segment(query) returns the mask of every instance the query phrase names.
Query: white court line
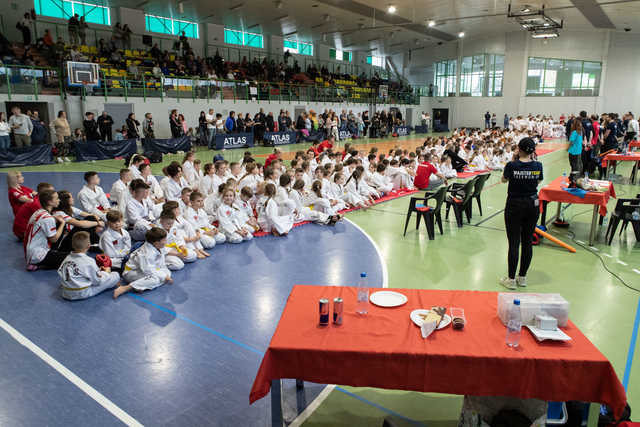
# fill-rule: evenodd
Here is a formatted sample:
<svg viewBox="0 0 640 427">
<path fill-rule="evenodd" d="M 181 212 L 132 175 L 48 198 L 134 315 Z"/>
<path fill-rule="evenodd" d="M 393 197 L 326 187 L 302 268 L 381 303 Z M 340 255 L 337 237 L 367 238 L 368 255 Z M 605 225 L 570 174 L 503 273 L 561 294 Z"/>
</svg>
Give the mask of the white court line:
<svg viewBox="0 0 640 427">
<path fill-rule="evenodd" d="M 631 270 L 633 271 L 637 274 L 640 274 L 640 270 L 634 268 L 634 269 Z"/>
<path fill-rule="evenodd" d="M 327 385 L 322 391 L 292 422 L 288 427 L 298 427 L 304 423 L 313 413 L 326 399 L 333 390 L 335 389 L 336 385 Z M 385 260 L 382 255 L 382 253 L 374 240 L 359 226 L 350 220 L 345 218 L 343 219 L 348 222 L 362 233 L 370 241 L 377 253 L 383 270 L 383 279 L 382 288 L 388 288 L 388 272 Z"/>
<path fill-rule="evenodd" d="M 597 252 L 599 251 L 599 249 L 593 246 L 589 246 L 590 249 Z"/>
<path fill-rule="evenodd" d="M 84 381 L 26 337 L 10 325 L 0 318 L 0 326 L 19 343 L 25 347 L 41 359 L 86 394 L 125 424 L 129 426 L 144 426 L 107 398 Z"/>
<path fill-rule="evenodd" d="M 620 260 L 616 260 L 616 262 L 624 266 L 628 266 L 628 264 L 627 263 Z"/>
<path fill-rule="evenodd" d="M 578 243 L 583 245 L 586 243 L 584 241 L 578 240 L 574 240 Z"/>
<path fill-rule="evenodd" d="M 609 258 L 613 258 L 613 256 L 609 254 L 605 253 L 603 253 L 603 255 Z"/>
</svg>

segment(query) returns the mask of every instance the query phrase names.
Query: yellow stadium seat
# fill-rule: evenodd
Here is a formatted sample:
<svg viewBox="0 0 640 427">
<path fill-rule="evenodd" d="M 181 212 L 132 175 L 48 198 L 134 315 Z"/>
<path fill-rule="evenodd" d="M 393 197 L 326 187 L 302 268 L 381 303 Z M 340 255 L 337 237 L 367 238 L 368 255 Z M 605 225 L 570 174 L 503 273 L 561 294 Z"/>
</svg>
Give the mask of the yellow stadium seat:
<svg viewBox="0 0 640 427">
<path fill-rule="evenodd" d="M 132 51 L 128 49 L 125 49 L 125 56 L 130 57 L 132 56 Z"/>
</svg>

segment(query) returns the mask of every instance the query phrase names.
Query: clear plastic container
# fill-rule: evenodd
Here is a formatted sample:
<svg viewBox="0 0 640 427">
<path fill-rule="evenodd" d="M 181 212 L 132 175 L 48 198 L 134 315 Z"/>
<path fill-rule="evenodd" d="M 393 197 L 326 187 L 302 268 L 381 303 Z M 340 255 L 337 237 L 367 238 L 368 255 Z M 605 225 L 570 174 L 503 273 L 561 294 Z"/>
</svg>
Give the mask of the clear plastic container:
<svg viewBox="0 0 640 427">
<path fill-rule="evenodd" d="M 559 327 L 566 327 L 569 319 L 569 302 L 564 299 L 560 294 L 546 293 L 498 293 L 498 302 L 497 313 L 503 324 L 507 325 L 508 310 L 513 304 L 513 299 L 519 299 L 521 308 L 522 325 L 535 325 L 535 316 L 539 314 L 545 314 L 553 317 L 557 319 Z"/>
<path fill-rule="evenodd" d="M 507 346 L 515 348 L 518 347 L 521 336 L 522 322 L 521 312 L 520 307 L 520 302 L 518 299 L 514 299 L 513 304 L 509 307 L 508 314 L 508 320 L 506 328 L 506 337 L 505 339 Z"/>
<path fill-rule="evenodd" d="M 465 314 L 463 308 L 451 307 L 450 310 L 450 315 L 452 319 L 452 323 L 453 329 L 463 329 L 466 324 L 466 319 Z"/>
<path fill-rule="evenodd" d="M 363 272 L 360 276 L 360 278 L 357 289 L 357 306 L 356 310 L 357 314 L 364 315 L 368 314 L 369 302 L 369 289 L 368 285 L 367 274 Z"/>
</svg>

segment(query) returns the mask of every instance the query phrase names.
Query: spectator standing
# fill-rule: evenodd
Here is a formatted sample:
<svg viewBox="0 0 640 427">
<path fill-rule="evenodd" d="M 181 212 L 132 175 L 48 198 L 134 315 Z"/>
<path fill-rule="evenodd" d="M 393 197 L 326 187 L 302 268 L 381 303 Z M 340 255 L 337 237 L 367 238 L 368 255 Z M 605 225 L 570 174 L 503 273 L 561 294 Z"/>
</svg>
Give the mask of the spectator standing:
<svg viewBox="0 0 640 427">
<path fill-rule="evenodd" d="M 154 139 L 155 137 L 154 129 L 154 125 L 151 113 L 147 113 L 146 112 L 145 117 L 143 124 L 143 133 L 145 138 L 148 139 Z"/>
<path fill-rule="evenodd" d="M 112 141 L 112 132 L 113 120 L 111 116 L 104 110 L 99 118 L 98 116 L 97 122 L 101 136 L 103 141 Z"/>
<path fill-rule="evenodd" d="M 279 131 L 284 132 L 288 131 L 287 130 L 286 120 L 285 117 L 284 110 L 281 110 L 278 119 L 278 125 Z"/>
<path fill-rule="evenodd" d="M 215 135 L 215 118 L 214 109 L 210 108 L 208 112 L 205 116 L 207 124 L 207 141 L 209 146 L 211 146 L 211 144 L 212 140 Z"/>
<path fill-rule="evenodd" d="M 237 129 L 236 126 L 235 117 L 235 113 L 233 110 L 229 112 L 229 115 L 225 123 L 225 129 L 227 133 L 235 133 Z"/>
<path fill-rule="evenodd" d="M 172 138 L 178 138 L 183 135 L 182 131 L 182 127 L 179 121 L 178 117 L 177 110 L 173 109 L 170 113 L 169 119 Z"/>
<path fill-rule="evenodd" d="M 503 120 L 503 127 L 504 129 L 508 129 L 509 127 L 509 117 L 507 113 L 505 113 Z"/>
<path fill-rule="evenodd" d="M 87 141 L 99 141 L 101 138 L 98 128 L 98 124 L 96 122 L 94 118 L 94 113 L 90 112 L 86 112 L 85 116 L 85 120 L 83 122 L 84 134 Z"/>
<path fill-rule="evenodd" d="M 127 132 L 127 138 L 130 139 L 139 139 L 139 135 L 138 126 L 141 126 L 140 125 L 139 121 L 135 118 L 135 113 L 129 113 L 129 114 L 126 120 Z"/>
<path fill-rule="evenodd" d="M 31 119 L 26 115 L 21 113 L 20 107 L 16 106 L 12 108 L 12 115 L 9 119 L 9 124 L 14 134 L 15 144 L 17 148 L 27 147 L 31 146 L 31 134 L 33 130 L 33 125 Z"/>
<path fill-rule="evenodd" d="M 257 144 L 259 140 L 262 141 L 264 134 L 265 130 L 266 118 L 263 108 L 260 108 L 259 112 L 255 116 L 253 121 L 254 123 L 255 140 Z"/>
<path fill-rule="evenodd" d="M 491 127 L 494 128 L 496 127 L 497 123 L 497 117 L 495 113 L 493 113 L 491 117 Z"/>
<path fill-rule="evenodd" d="M 183 114 L 179 114 L 178 116 L 178 120 L 182 128 L 182 135 L 187 135 L 188 133 L 188 126 L 186 122 L 185 118 Z"/>
<path fill-rule="evenodd" d="M 198 119 L 198 123 L 199 127 L 198 130 L 200 142 L 199 145 L 208 145 L 208 139 L 207 122 L 206 115 L 205 111 L 201 111 Z"/>
<path fill-rule="evenodd" d="M 54 131 L 56 137 L 54 146 L 56 153 L 56 162 L 61 163 L 70 161 L 68 157 L 70 149 L 71 133 L 70 126 L 66 118 L 66 113 L 63 111 L 59 111 L 57 119 L 52 122 L 51 127 Z"/>
<path fill-rule="evenodd" d="M 371 124 L 371 122 L 369 117 L 369 113 L 366 109 L 362 114 L 362 119 L 364 126 L 363 132 L 365 137 L 368 135 L 368 129 Z"/>
<path fill-rule="evenodd" d="M 22 18 L 16 26 L 20 30 L 22 34 L 24 47 L 27 48 L 31 45 L 31 31 L 32 21 L 30 13 L 25 13 Z"/>
<path fill-rule="evenodd" d="M 236 120 L 236 129 L 238 133 L 244 133 L 246 128 L 245 126 L 245 122 L 242 113 L 238 113 L 238 116 Z"/>
<path fill-rule="evenodd" d="M 629 143 L 634 140 L 637 136 L 639 132 L 639 125 L 638 120 L 635 119 L 633 113 L 628 111 L 627 117 L 628 121 L 627 125 L 627 129 L 624 140 L 624 151 L 626 151 Z"/>
<path fill-rule="evenodd" d="M 488 129 L 490 126 L 491 115 L 489 111 L 487 111 L 484 116 L 485 122 L 485 129 Z"/>
<path fill-rule="evenodd" d="M 10 136 L 11 128 L 9 124 L 6 120 L 6 116 L 4 112 L 0 112 L 0 150 L 5 151 L 10 148 Z"/>
<path fill-rule="evenodd" d="M 33 111 L 31 119 L 33 127 L 33 130 L 31 136 L 32 144 L 38 145 L 43 144 L 47 142 L 47 134 L 46 125 L 39 117 L 38 111 Z"/>
<path fill-rule="evenodd" d="M 78 31 L 77 29 L 79 39 L 81 45 L 86 45 L 86 32 L 88 28 L 88 25 L 86 21 L 84 16 L 83 16 L 79 18 L 78 23 Z"/>
<path fill-rule="evenodd" d="M 80 23 L 78 14 L 74 14 L 68 21 L 68 31 L 71 45 L 77 45 L 79 42 L 79 27 Z"/>
<path fill-rule="evenodd" d="M 271 113 L 270 111 L 266 117 L 266 128 L 268 132 L 274 132 L 275 130 L 275 122 L 272 111 Z"/>
</svg>

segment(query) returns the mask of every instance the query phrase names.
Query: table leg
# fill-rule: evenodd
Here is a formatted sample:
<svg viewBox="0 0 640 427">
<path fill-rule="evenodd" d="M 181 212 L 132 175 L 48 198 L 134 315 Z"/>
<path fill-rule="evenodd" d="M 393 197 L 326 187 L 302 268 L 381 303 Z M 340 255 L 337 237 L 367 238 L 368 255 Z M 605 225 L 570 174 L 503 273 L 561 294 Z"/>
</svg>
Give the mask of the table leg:
<svg viewBox="0 0 640 427">
<path fill-rule="evenodd" d="M 598 219 L 599 213 L 599 205 L 594 205 L 590 232 L 589 237 L 589 246 L 593 246 L 594 241 L 596 232 L 596 227 Z"/>
<path fill-rule="evenodd" d="M 600 413 L 600 404 L 593 403 L 589 403 L 589 408 L 587 422 L 587 427 L 597 427 Z"/>
<path fill-rule="evenodd" d="M 304 388 L 304 382 L 305 381 L 296 379 L 296 398 L 297 410 L 298 416 L 307 406 L 306 398 Z"/>
<path fill-rule="evenodd" d="M 281 391 L 281 380 L 277 379 L 272 381 L 271 388 L 271 409 L 272 427 L 282 427 L 284 423 L 283 422 L 282 410 Z"/>
<path fill-rule="evenodd" d="M 540 225 L 546 227 L 546 215 L 548 202 L 546 201 L 542 201 L 543 207 L 541 216 L 541 220 Z"/>
<path fill-rule="evenodd" d="M 561 209 L 562 203 L 560 202 L 558 202 L 557 208 L 556 217 L 555 219 L 559 220 L 561 215 Z"/>
</svg>

